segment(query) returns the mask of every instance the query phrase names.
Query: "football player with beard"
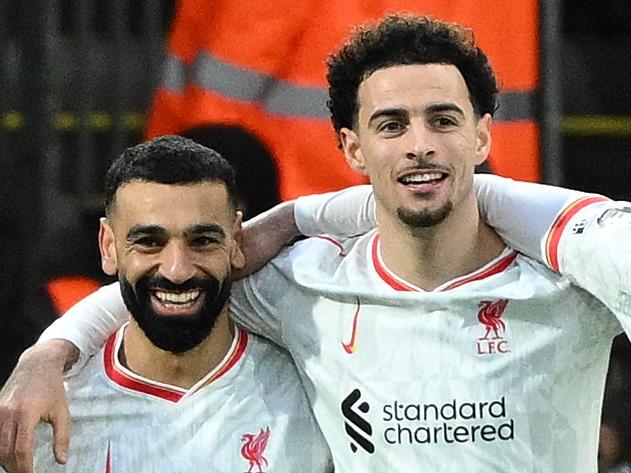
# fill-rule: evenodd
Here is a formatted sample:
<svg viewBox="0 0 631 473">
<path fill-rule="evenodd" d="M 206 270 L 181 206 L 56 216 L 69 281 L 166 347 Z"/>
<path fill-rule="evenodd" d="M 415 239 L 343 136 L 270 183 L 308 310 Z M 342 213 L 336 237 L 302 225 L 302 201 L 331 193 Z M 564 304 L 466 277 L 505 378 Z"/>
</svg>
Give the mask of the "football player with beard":
<svg viewBox="0 0 631 473">
<path fill-rule="evenodd" d="M 35 471 L 98 472 L 109 471 L 196 472 L 272 471 L 277 472 L 309 471 L 318 473 L 330 471 L 330 455 L 310 409 L 300 381 L 288 356 L 271 344 L 235 326 L 228 317 L 227 303 L 232 272 L 245 264 L 239 245 L 241 216 L 235 207 L 234 173 L 230 165 L 215 152 L 192 141 L 175 136 L 159 138 L 126 150 L 112 165 L 106 176 L 105 197 L 106 218 L 102 220 L 99 241 L 104 272 L 118 276 L 123 299 L 132 317 L 80 371 L 67 375 L 66 386 L 72 421 L 72 448 L 65 467 L 55 463 L 51 428 L 41 424 L 36 433 L 34 457 Z"/>
</svg>

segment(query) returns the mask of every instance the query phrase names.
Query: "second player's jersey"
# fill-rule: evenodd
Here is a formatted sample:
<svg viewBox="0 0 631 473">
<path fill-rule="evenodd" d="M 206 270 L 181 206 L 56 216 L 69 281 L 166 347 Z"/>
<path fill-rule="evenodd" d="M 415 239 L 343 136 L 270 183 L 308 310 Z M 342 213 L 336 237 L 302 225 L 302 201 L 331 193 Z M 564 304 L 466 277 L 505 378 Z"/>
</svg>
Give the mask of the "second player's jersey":
<svg viewBox="0 0 631 473">
<path fill-rule="evenodd" d="M 253 335 L 239 329 L 232 346 L 222 363 L 190 389 L 186 390 L 150 381 L 132 373 L 120 363 L 118 355 L 124 330 L 124 326 L 81 371 L 66 382 L 72 418 L 72 434 L 67 466 L 56 465 L 52 453 L 52 439 L 50 426 L 42 425 L 38 428 L 34 464 L 35 472 L 115 473 L 119 472 L 148 473 L 239 473 L 246 472 L 287 473 L 304 472 L 324 473 L 330 471 L 331 464 L 328 450 L 310 410 L 301 382 L 286 353 Z"/>
<path fill-rule="evenodd" d="M 425 292 L 392 274 L 381 260 L 379 234 L 373 233 L 341 242 L 325 237 L 306 240 L 279 255 L 267 267 L 234 287 L 231 308 L 238 322 L 286 347 L 298 366 L 317 418 L 331 448 L 336 469 L 339 473 L 428 471 L 434 473 L 484 472 L 595 473 L 600 411 L 611 340 L 621 329 L 615 317 L 591 296 L 539 264 L 509 249 L 477 272 L 449 282 L 432 292 Z"/>
</svg>

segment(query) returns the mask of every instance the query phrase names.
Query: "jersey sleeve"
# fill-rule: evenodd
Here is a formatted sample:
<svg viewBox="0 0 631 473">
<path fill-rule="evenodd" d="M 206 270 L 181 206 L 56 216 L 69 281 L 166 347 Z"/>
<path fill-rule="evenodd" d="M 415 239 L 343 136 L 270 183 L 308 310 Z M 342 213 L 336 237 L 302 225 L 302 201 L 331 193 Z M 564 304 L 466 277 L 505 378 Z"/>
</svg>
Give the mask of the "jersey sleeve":
<svg viewBox="0 0 631 473">
<path fill-rule="evenodd" d="M 97 353 L 107 340 L 128 318 L 128 313 L 120 292 L 119 283 L 114 283 L 98 290 L 73 306 L 66 313 L 47 328 L 40 337 L 39 342 L 52 339 L 65 339 L 77 346 L 80 352 L 79 362 L 74 366 L 81 367 L 88 358 Z"/>
<path fill-rule="evenodd" d="M 375 203 L 371 185 L 361 185 L 347 188 L 341 191 L 300 197 L 295 201 L 294 210 L 294 216 L 296 225 L 302 234 L 306 236 L 314 236 L 326 234 L 341 238 L 352 237 L 366 233 L 376 227 Z"/>
<path fill-rule="evenodd" d="M 566 276 L 576 284 L 590 292 L 602 302 L 616 315 L 627 334 L 631 334 L 631 203 L 606 200 L 593 201 L 589 198 L 575 202 L 564 209 L 546 234 L 543 245 L 546 264 Z"/>
<path fill-rule="evenodd" d="M 586 205 L 591 202 L 605 200 L 604 197 L 558 187 L 517 181 L 493 175 L 475 175 L 475 188 L 482 218 L 493 227 L 509 246 L 534 259 L 546 263 L 544 248 L 544 242 L 550 228 L 564 210 L 578 202 Z"/>
</svg>

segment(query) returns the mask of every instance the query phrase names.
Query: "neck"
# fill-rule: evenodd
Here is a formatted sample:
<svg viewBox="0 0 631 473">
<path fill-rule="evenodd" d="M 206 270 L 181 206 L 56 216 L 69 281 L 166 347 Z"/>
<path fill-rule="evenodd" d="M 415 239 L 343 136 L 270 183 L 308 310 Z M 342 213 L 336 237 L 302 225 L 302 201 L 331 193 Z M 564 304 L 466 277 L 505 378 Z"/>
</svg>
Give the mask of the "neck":
<svg viewBox="0 0 631 473">
<path fill-rule="evenodd" d="M 379 229 L 381 241 L 381 256 L 386 266 L 398 276 L 427 291 L 431 291 L 451 280 L 476 270 L 498 256 L 504 248 L 504 243 L 492 228 L 480 219 L 476 199 L 472 198 L 453 209 L 443 222 L 428 228 L 411 228 L 394 216 L 379 217 Z"/>
<path fill-rule="evenodd" d="M 187 389 L 191 388 L 220 363 L 228 352 L 231 346 L 234 336 L 233 327 L 227 315 L 226 307 L 219 316 L 211 333 L 201 344 L 186 352 L 177 354 L 162 350 L 151 343 L 142 330 L 132 318 L 125 332 L 123 341 L 124 355 L 123 363 L 132 371 L 137 374 L 151 380 Z"/>
</svg>

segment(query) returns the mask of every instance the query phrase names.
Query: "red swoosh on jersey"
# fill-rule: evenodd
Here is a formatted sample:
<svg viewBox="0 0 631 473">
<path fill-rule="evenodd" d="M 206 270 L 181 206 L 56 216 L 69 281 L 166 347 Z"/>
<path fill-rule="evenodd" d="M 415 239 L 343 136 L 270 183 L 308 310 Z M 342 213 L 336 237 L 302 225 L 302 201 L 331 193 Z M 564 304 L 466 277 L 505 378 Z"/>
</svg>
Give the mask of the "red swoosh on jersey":
<svg viewBox="0 0 631 473">
<path fill-rule="evenodd" d="M 360 309 L 360 302 L 358 297 L 356 297 L 357 303 L 356 301 L 357 307 L 353 319 L 351 337 L 348 343 L 341 342 L 342 346 L 345 351 L 349 354 L 353 354 L 356 350 L 356 343 L 357 325 L 358 317 Z"/>
<path fill-rule="evenodd" d="M 105 473 L 112 473 L 111 464 L 111 458 L 110 443 L 108 440 L 108 445 L 107 449 L 106 458 Z"/>
</svg>

